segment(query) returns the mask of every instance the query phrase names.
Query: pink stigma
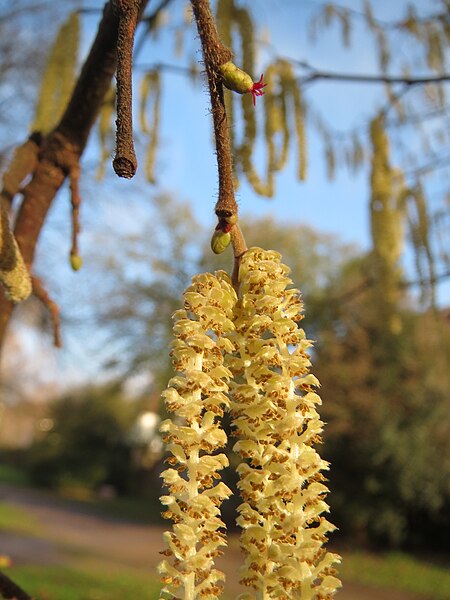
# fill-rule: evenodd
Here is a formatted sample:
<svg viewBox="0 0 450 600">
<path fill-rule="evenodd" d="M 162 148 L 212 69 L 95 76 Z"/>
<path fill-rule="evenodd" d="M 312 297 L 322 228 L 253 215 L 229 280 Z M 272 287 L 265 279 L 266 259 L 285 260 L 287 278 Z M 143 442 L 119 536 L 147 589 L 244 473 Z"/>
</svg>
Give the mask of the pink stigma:
<svg viewBox="0 0 450 600">
<path fill-rule="evenodd" d="M 256 104 L 256 97 L 264 95 L 263 87 L 264 88 L 268 84 L 263 82 L 263 74 L 262 74 L 259 81 L 254 83 L 252 87 L 248 90 L 252 95 L 252 99 L 254 107 Z"/>
</svg>

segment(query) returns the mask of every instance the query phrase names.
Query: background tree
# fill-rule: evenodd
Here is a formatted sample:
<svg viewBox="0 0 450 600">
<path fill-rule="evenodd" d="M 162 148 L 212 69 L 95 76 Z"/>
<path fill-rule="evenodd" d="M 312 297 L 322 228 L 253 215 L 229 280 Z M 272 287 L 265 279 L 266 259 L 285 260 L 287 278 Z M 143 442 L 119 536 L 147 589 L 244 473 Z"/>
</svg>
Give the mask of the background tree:
<svg viewBox="0 0 450 600">
<path fill-rule="evenodd" d="M 362 534 L 395 542 L 420 540 L 431 527 L 442 522 L 442 512 L 448 505 L 448 491 L 435 465 L 439 465 L 431 440 L 439 440 L 437 452 L 447 448 L 448 349 L 447 323 L 436 309 L 435 285 L 448 277 L 448 183 L 441 176 L 449 165 L 447 88 L 449 77 L 446 52 L 449 38 L 449 3 L 437 2 L 435 9 L 412 4 L 396 21 L 381 21 L 377 16 L 378 6 L 312 3 L 309 9 L 294 8 L 296 17 L 308 22 L 314 41 L 297 56 L 282 56 L 262 34 L 261 4 L 234 0 L 219 0 L 213 3 L 222 40 L 234 50 L 236 63 L 257 78 L 262 70 L 268 83 L 265 96 L 254 109 L 250 95 L 225 94 L 235 171 L 243 197 L 252 189 L 261 196 L 276 197 L 281 171 L 294 163 L 299 181 L 308 180 L 311 153 L 318 134 L 330 177 L 342 166 L 370 181 L 366 212 L 370 215 L 372 248 L 365 257 L 305 228 L 282 226 L 252 216 L 242 222 L 249 243 L 270 244 L 283 253 L 305 295 L 312 333 L 322 341 L 316 350 L 326 396 L 337 400 L 329 405 L 329 452 L 338 468 L 334 482 L 343 524 L 358 516 L 351 526 Z M 81 267 L 77 239 L 81 195 L 90 221 L 106 228 L 106 210 L 94 193 L 100 189 L 93 181 L 93 170 L 114 152 L 115 91 L 111 86 L 117 63 L 119 31 L 125 19 L 107 2 L 95 40 L 78 78 L 74 77 L 77 28 L 83 26 L 86 39 L 93 37 L 87 20 L 100 15 L 99 3 L 90 11 L 67 2 L 58 23 L 61 29 L 48 44 L 48 61 L 40 73 L 41 91 L 35 116 L 21 122 L 42 130 L 27 141 L 4 177 L 2 203 L 14 222 L 14 234 L 26 264 L 33 264 L 37 241 L 58 190 L 69 180 L 72 211 L 71 232 L 65 229 L 73 269 Z M 92 295 L 98 307 L 96 323 L 113 323 L 116 344 L 109 356 L 119 374 L 149 368 L 156 388 L 169 368 L 162 354 L 170 326 L 169 316 L 194 269 L 222 267 L 223 262 L 202 256 L 204 242 L 187 207 L 182 208 L 161 195 L 156 213 L 140 239 L 127 248 L 118 231 L 104 233 L 115 249 L 102 266 L 100 279 L 94 279 Z M 136 146 L 150 182 L 158 182 L 158 168 L 165 159 L 168 144 L 161 134 L 168 79 L 175 74 L 199 83 L 198 47 L 191 16 L 186 17 L 180 2 L 165 0 L 144 11 L 135 46 L 135 102 L 140 118 L 135 127 Z M 385 90 L 377 105 L 340 132 L 333 127 L 329 102 L 319 102 L 317 85 L 379 85 Z M 320 69 L 312 58 L 319 44 L 339 27 L 343 43 L 358 53 L 352 42 L 357 35 L 373 40 L 377 73 Z M 421 290 L 421 299 L 407 295 L 402 262 L 405 247 L 413 248 L 417 275 L 408 274 Z M 58 310 L 38 278 L 33 278 L 33 292 L 50 311 L 58 340 Z M 0 24 L 16 19 L 17 28 L 25 32 L 32 6 L 23 4 L 23 12 L 5 15 Z M 4 296 L 0 300 L 0 341 L 4 336 L 13 306 Z M 84 313 L 79 317 L 80 301 L 71 296 L 66 308 L 70 318 L 90 324 Z M 134 207 L 128 196 L 130 188 L 121 187 L 121 230 L 125 229 L 123 215 Z M 94 127 L 100 141 L 85 156 L 82 178 L 78 170 L 89 136 Z M 169 45 L 179 49 L 181 40 L 185 45 L 182 59 L 167 59 Z M 99 259 L 106 246 L 98 233 L 91 250 Z M 182 79 L 183 95 L 176 98 L 178 112 L 182 112 L 188 87 Z M 153 59 L 159 35 L 164 56 Z M 128 131 L 130 173 L 135 168 Z M 140 179 L 135 186 L 147 198 L 147 188 Z M 56 234 L 48 228 L 41 247 Z M 31 64 L 14 53 L 17 64 Z M 131 19 L 137 18 L 137 5 L 133 3 Z M 111 196 L 112 185 L 108 179 L 104 187 Z M 6 257 L 17 256 L 9 244 Z M 439 350 L 423 352 L 428 343 Z M 38 83 L 35 73 L 25 84 Z M 114 209 L 114 201 L 108 197 L 108 210 Z M 3 218 L 4 239 L 10 239 Z M 150 65 L 142 54 L 149 48 Z M 126 110 L 120 103 L 119 116 Z"/>
<path fill-rule="evenodd" d="M 28 454 L 27 468 L 34 482 L 61 490 L 70 489 L 85 492 L 98 490 L 103 484 L 113 486 L 120 494 L 131 489 L 133 472 L 131 457 L 131 443 L 129 435 L 140 408 L 139 403 L 130 403 L 119 386 L 106 386 L 98 389 L 86 389 L 72 392 L 54 402 L 47 417 L 49 424 L 48 430 L 31 448 Z"/>
</svg>

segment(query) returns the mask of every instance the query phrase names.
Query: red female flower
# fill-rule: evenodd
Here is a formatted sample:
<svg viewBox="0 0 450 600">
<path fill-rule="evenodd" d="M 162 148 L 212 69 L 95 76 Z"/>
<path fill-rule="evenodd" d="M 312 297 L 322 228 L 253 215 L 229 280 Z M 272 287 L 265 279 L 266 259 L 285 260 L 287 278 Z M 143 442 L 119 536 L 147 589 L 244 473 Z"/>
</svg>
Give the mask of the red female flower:
<svg viewBox="0 0 450 600">
<path fill-rule="evenodd" d="M 220 72 L 223 84 L 229 89 L 240 94 L 251 93 L 252 97 L 253 105 L 255 105 L 257 96 L 262 96 L 264 93 L 263 88 L 268 84 L 263 82 L 263 74 L 258 82 L 253 82 L 252 78 L 244 71 L 238 68 L 233 62 L 230 61 L 220 66 Z"/>
<path fill-rule="evenodd" d="M 264 93 L 263 88 L 267 86 L 267 85 L 268 84 L 263 82 L 263 74 L 261 74 L 261 76 L 258 82 L 253 83 L 253 84 L 249 91 L 252 95 L 253 106 L 254 105 L 255 107 L 256 101 L 256 97 L 264 95 Z"/>
</svg>

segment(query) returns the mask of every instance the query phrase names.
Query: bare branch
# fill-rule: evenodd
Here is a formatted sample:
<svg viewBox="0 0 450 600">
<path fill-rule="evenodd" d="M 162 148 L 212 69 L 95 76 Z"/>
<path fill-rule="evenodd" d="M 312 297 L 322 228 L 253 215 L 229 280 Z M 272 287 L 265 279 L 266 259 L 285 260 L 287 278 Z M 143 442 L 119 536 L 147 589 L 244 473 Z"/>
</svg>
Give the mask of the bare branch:
<svg viewBox="0 0 450 600">
<path fill-rule="evenodd" d="M 33 293 L 49 311 L 53 325 L 53 334 L 54 346 L 58 348 L 62 347 L 60 320 L 60 311 L 59 307 L 50 297 L 43 284 L 41 279 L 35 276 L 32 276 Z"/>
<path fill-rule="evenodd" d="M 234 215 L 238 210 L 234 192 L 231 151 L 222 82 L 217 70 L 221 65 L 231 60 L 232 55 L 230 50 L 223 45 L 219 37 L 211 12 L 208 0 L 192 0 L 192 5 L 202 46 L 204 63 L 208 79 L 215 136 L 219 181 L 219 197 L 215 209 L 218 217 Z"/>
<path fill-rule="evenodd" d="M 354 83 L 379 84 L 403 84 L 408 86 L 412 86 L 430 84 L 438 84 L 450 81 L 450 73 L 443 73 L 439 75 L 415 76 L 392 76 L 383 74 L 371 75 L 346 73 L 320 70 L 315 68 L 305 61 L 300 61 L 288 58 L 290 62 L 308 70 L 310 72 L 301 78 L 301 84 L 306 84 L 318 81 L 337 81 Z"/>
<path fill-rule="evenodd" d="M 117 47 L 117 88 L 116 153 L 113 163 L 113 167 L 117 175 L 128 179 L 134 176 L 137 168 L 137 163 L 133 140 L 132 107 L 132 62 L 134 38 L 139 12 L 139 0 L 115 0 L 114 4 L 119 16 L 119 25 Z"/>
</svg>

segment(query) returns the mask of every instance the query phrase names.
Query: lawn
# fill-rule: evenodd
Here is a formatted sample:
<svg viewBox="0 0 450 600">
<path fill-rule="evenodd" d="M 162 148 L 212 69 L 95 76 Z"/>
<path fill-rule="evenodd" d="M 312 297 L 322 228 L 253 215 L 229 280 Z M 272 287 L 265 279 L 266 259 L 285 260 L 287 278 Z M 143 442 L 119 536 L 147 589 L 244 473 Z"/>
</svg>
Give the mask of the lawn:
<svg viewBox="0 0 450 600">
<path fill-rule="evenodd" d="M 450 600 L 450 568 L 400 552 L 392 552 L 376 554 L 360 551 L 354 552 L 345 552 L 340 570 L 343 579 L 379 588 L 388 588 L 401 590 L 419 595 L 432 600 Z"/>
<path fill-rule="evenodd" d="M 48 566 L 14 565 L 5 570 L 6 574 L 40 600 L 117 600 L 127 598 L 138 598 L 144 600 L 158 599 L 160 586 L 153 568 L 138 568 L 131 561 L 127 564 L 100 562 L 98 555 L 72 552 L 65 553 L 65 564 Z M 371 553 L 363 550 L 344 550 L 340 574 L 344 582 L 361 584 L 373 588 L 396 590 L 414 594 L 425 599 L 436 600 L 450 600 L 450 570 L 447 565 L 434 563 L 430 560 L 398 552 Z M 0 502 L 0 531 L 46 539 L 45 526 L 34 518 L 24 507 L 14 506 L 5 502 Z M 125 517 L 129 510 L 135 519 L 138 512 L 134 503 L 118 502 L 114 511 Z M 0 554 L 8 554 L 8 548 L 0 548 Z M 101 511 L 98 504 L 94 509 L 96 515 Z"/>
<path fill-rule="evenodd" d="M 35 518 L 24 510 L 3 502 L 0 502 L 0 531 L 5 531 L 22 535 L 38 536 L 42 533 L 42 529 L 37 522 Z"/>
<path fill-rule="evenodd" d="M 156 579 L 134 570 L 115 567 L 108 572 L 104 569 L 84 568 L 57 566 L 48 567 L 36 566 L 11 567 L 6 571 L 7 575 L 25 590 L 40 600 L 123 600 L 127 598 L 134 598 L 142 600 L 156 600 L 159 596 L 160 584 Z"/>
</svg>

